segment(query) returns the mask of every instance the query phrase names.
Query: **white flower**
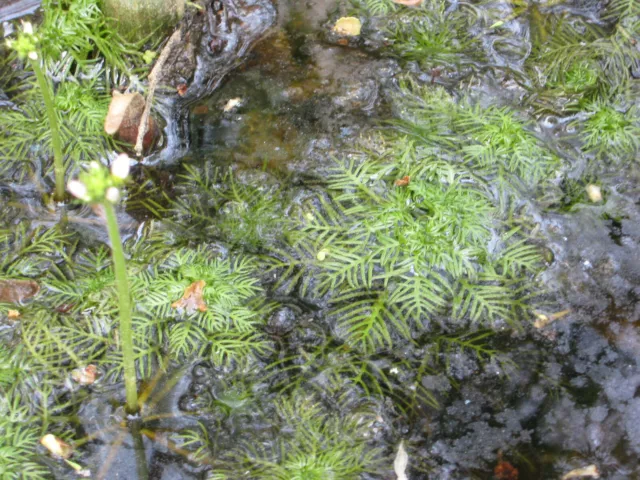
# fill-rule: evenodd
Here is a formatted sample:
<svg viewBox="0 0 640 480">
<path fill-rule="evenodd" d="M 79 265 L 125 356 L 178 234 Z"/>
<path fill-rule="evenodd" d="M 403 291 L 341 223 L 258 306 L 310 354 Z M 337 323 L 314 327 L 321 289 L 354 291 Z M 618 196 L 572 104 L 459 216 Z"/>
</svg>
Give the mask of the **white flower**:
<svg viewBox="0 0 640 480">
<path fill-rule="evenodd" d="M 123 153 L 118 155 L 111 165 L 111 174 L 115 177 L 120 179 L 124 179 L 128 176 L 130 168 L 130 160 L 129 156 Z"/>
<path fill-rule="evenodd" d="M 96 161 L 91 161 L 89 165 L 90 168 L 96 170 L 100 169 L 101 167 L 100 163 L 99 163 Z"/>
<path fill-rule="evenodd" d="M 32 60 L 37 60 L 38 58 L 38 54 L 36 53 L 38 52 L 32 51 L 28 53 L 28 58 Z"/>
<path fill-rule="evenodd" d="M 110 187 L 106 190 L 105 195 L 105 199 L 112 203 L 116 203 L 120 198 L 120 193 L 117 187 Z"/>
<path fill-rule="evenodd" d="M 23 22 L 23 31 L 24 33 L 29 35 L 33 35 L 34 33 L 33 25 L 29 22 Z"/>
<path fill-rule="evenodd" d="M 70 180 L 67 185 L 67 189 L 72 195 L 81 200 L 86 201 L 91 200 L 88 196 L 87 187 L 81 182 L 77 180 Z"/>
</svg>

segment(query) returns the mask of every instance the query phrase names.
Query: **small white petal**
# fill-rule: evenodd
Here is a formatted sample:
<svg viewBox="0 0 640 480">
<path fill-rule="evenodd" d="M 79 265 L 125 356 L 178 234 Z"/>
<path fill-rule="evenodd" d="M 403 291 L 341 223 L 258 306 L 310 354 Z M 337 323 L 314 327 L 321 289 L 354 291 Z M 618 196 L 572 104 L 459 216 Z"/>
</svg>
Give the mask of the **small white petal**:
<svg viewBox="0 0 640 480">
<path fill-rule="evenodd" d="M 29 35 L 33 35 L 34 32 L 32 23 L 30 22 L 23 22 L 23 32 Z"/>
<path fill-rule="evenodd" d="M 36 53 L 38 52 L 32 51 L 28 53 L 28 58 L 32 60 L 37 60 L 38 58 L 38 54 Z"/>
<path fill-rule="evenodd" d="M 88 200 L 87 189 L 85 185 L 81 182 L 77 180 L 70 180 L 67 185 L 67 190 L 74 196 L 79 199 L 84 200 Z"/>
<path fill-rule="evenodd" d="M 100 163 L 99 163 L 95 161 L 91 161 L 89 165 L 90 168 L 93 169 L 100 169 L 101 167 Z"/>
<path fill-rule="evenodd" d="M 130 159 L 128 155 L 124 154 L 119 154 L 113 162 L 111 166 L 111 172 L 113 176 L 120 179 L 124 179 L 128 176 L 130 168 Z"/>
<path fill-rule="evenodd" d="M 109 202 L 114 203 L 118 202 L 120 198 L 120 193 L 117 187 L 110 187 L 106 190 L 105 195 L 105 197 Z"/>
</svg>

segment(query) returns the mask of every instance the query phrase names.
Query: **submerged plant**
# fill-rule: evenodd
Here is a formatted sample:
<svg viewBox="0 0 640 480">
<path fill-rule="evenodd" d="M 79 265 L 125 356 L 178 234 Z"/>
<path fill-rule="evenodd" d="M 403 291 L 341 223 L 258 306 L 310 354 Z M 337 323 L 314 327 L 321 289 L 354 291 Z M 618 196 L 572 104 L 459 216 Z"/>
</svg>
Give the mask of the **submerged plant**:
<svg viewBox="0 0 640 480">
<path fill-rule="evenodd" d="M 634 154 L 640 150 L 640 126 L 636 107 L 631 107 L 626 110 L 619 110 L 609 103 L 601 100 L 596 100 L 585 105 L 583 111 L 589 116 L 582 125 L 580 135 L 584 143 L 583 150 L 593 153 L 599 158 L 605 157 L 617 161 L 634 160 Z"/>
</svg>

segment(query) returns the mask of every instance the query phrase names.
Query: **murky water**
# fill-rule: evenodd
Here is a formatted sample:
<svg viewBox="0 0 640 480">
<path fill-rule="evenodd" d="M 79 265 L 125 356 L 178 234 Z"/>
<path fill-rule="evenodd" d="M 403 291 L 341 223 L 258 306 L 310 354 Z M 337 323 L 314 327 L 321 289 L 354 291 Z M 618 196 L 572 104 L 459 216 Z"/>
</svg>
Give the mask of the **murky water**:
<svg viewBox="0 0 640 480">
<path fill-rule="evenodd" d="M 502 353 L 480 359 L 471 350 L 455 349 L 419 380 L 431 396 L 410 412 L 399 407 L 400 401 L 413 388 L 411 372 L 389 373 L 391 365 L 417 365 L 427 353 L 427 341 L 410 350 L 382 352 L 366 360 L 392 378 L 393 390 L 366 395 L 361 383 L 347 383 L 336 397 L 336 380 L 349 374 L 335 365 L 354 364 L 361 377 L 369 365 L 360 365 L 348 348 L 337 348 L 327 300 L 278 285 L 271 272 L 260 279 L 276 304 L 265 326 L 274 348 L 248 370 L 205 363 L 173 369 L 148 385 L 151 402 L 143 413 L 142 436 L 109 427 L 123 419 L 113 390 L 93 394 L 79 409 L 78 432 L 97 437 L 87 444 L 82 459 L 86 464 L 103 465 L 98 477 L 127 479 L 260 478 L 245 471 L 237 446 L 256 455 L 294 446 L 279 441 L 290 436 L 292 427 L 273 403 L 289 381 L 318 394 L 327 412 L 339 417 L 362 414 L 359 424 L 366 424 L 369 444 L 388 459 L 384 465 L 366 473 L 338 478 L 394 479 L 392 460 L 402 439 L 409 454 L 409 479 L 556 479 L 573 469 L 596 464 L 603 479 L 640 479 L 640 243 L 640 192 L 636 162 L 620 170 L 608 169 L 598 175 L 606 202 L 591 205 L 585 198 L 571 209 L 562 203 L 563 185 L 550 185 L 520 201 L 537 233 L 537 239 L 554 257 L 536 285 L 543 297 L 546 315 L 566 310 L 570 312 L 541 330 L 528 326 L 517 332 L 502 326 L 488 344 Z M 444 85 L 454 97 L 468 95 L 481 105 L 509 106 L 533 123 L 534 133 L 565 160 L 575 154 L 570 121 L 554 112 L 542 114 L 526 61 L 540 35 L 548 35 L 544 16 L 562 12 L 598 21 L 594 2 L 559 4 L 540 12 L 538 4 L 472 4 L 473 9 L 515 16 L 499 34 L 494 30 L 482 35 L 483 60 L 469 59 L 467 66 L 432 69 L 392 57 L 374 18 L 360 41 L 343 46 L 329 31 L 333 22 L 353 8 L 340 0 L 302 2 L 278 0 L 276 22 L 238 68 L 228 74 L 213 94 L 188 105 L 188 139 L 168 139 L 188 146 L 188 152 L 168 158 L 161 155 L 135 173 L 174 198 L 188 197 L 191 187 L 178 179 L 188 168 L 230 167 L 237 183 L 276 197 L 272 210 L 256 213 L 258 228 L 238 220 L 239 213 L 254 207 L 241 200 L 227 200 L 216 212 L 216 228 L 199 225 L 189 233 L 193 242 L 206 241 L 224 257 L 230 249 L 264 256 L 281 245 L 284 233 L 274 210 L 292 219 L 319 189 L 334 161 L 357 150 L 358 142 L 387 124 L 396 114 L 393 98 L 403 75 L 409 72 L 427 86 Z M 75 221 L 88 244 L 103 240 L 88 211 L 80 211 Z M 210 441 L 204 453 L 193 454 L 203 438 L 188 444 L 184 431 L 204 430 Z M 147 215 L 133 200 L 129 205 L 130 235 Z M 502 476 L 496 469 L 504 459 L 517 468 L 519 476 Z M 214 476 L 217 467 L 239 466 L 235 477 Z M 37 206 L 26 215 L 48 223 Z M 326 344 L 329 354 L 316 356 L 316 346 Z M 582 181 L 579 163 L 569 175 Z M 67 478 L 61 469 L 57 478 Z"/>
</svg>

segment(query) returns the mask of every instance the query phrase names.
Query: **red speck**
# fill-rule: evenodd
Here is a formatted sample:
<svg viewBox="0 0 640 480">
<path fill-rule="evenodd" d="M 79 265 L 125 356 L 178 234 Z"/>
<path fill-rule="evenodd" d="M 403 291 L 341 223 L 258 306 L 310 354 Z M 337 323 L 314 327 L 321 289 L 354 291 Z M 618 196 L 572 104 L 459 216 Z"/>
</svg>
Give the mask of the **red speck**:
<svg viewBox="0 0 640 480">
<path fill-rule="evenodd" d="M 405 187 L 409 185 L 410 181 L 410 176 L 404 176 L 403 178 L 395 180 L 394 185 L 398 187 Z"/>
<path fill-rule="evenodd" d="M 518 480 L 519 474 L 518 470 L 511 464 L 506 461 L 500 460 L 494 469 L 494 475 L 497 480 Z"/>
<path fill-rule="evenodd" d="M 186 84 L 182 83 L 177 86 L 177 91 L 180 96 L 184 96 L 186 93 L 188 89 L 188 87 Z"/>
</svg>

